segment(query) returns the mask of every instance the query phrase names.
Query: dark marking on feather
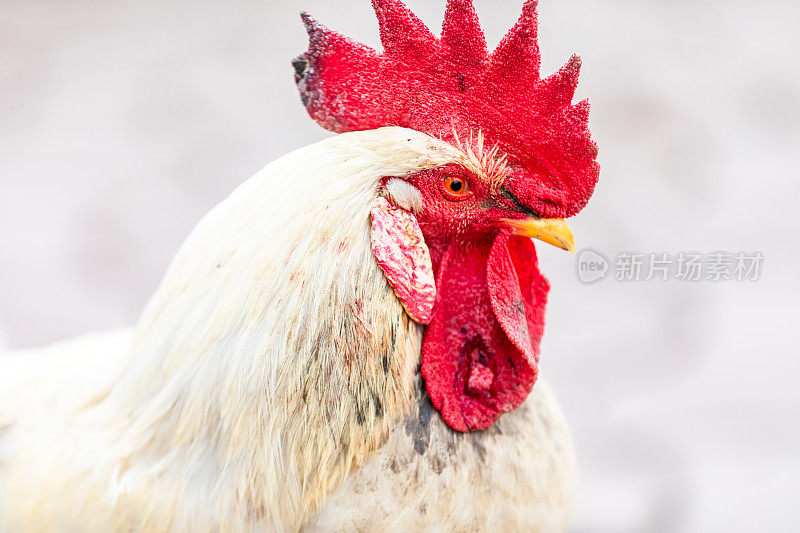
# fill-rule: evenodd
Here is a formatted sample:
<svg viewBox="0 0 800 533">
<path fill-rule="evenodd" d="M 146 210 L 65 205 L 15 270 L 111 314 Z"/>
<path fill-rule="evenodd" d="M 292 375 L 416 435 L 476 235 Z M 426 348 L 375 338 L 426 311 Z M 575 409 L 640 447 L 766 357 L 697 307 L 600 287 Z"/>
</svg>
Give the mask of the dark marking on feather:
<svg viewBox="0 0 800 533">
<path fill-rule="evenodd" d="M 458 432 L 451 431 L 447 440 L 446 446 L 446 450 L 450 458 L 455 458 L 458 447 L 458 440 L 462 434 Z"/>
<path fill-rule="evenodd" d="M 373 392 L 372 396 L 375 412 L 375 416 L 379 419 L 383 417 L 384 411 L 382 402 L 377 393 Z"/>
<path fill-rule="evenodd" d="M 361 405 L 357 404 L 356 405 L 356 422 L 360 425 L 364 425 L 366 421 L 366 417 L 363 409 Z"/>
<path fill-rule="evenodd" d="M 435 474 L 440 475 L 443 471 L 446 465 L 439 456 L 434 454 L 429 456 L 428 462 L 431 469 Z"/>
<path fill-rule="evenodd" d="M 474 450 L 482 462 L 486 463 L 486 448 L 482 440 L 483 435 L 475 435 L 471 442 Z"/>
<path fill-rule="evenodd" d="M 401 469 L 396 456 L 395 458 L 394 456 L 390 458 L 388 462 L 388 466 L 389 470 L 395 474 L 399 474 L 401 470 Z"/>
<path fill-rule="evenodd" d="M 415 395 L 418 405 L 418 413 L 416 418 L 410 418 L 406 420 L 405 429 L 406 434 L 412 437 L 414 449 L 418 455 L 424 454 L 430 442 L 430 426 L 431 418 L 434 413 L 434 408 L 421 379 L 415 383 Z"/>
</svg>

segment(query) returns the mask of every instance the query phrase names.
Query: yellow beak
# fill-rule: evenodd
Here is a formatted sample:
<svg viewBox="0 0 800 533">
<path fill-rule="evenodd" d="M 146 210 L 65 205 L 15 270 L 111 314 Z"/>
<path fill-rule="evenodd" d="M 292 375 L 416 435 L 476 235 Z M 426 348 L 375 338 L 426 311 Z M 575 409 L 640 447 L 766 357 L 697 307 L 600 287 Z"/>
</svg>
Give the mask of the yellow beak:
<svg viewBox="0 0 800 533">
<path fill-rule="evenodd" d="M 525 236 L 534 238 L 568 251 L 574 253 L 575 247 L 573 234 L 570 227 L 564 219 L 544 219 L 531 218 L 522 220 L 508 219 L 503 219 L 503 222 L 507 224 L 512 228 L 515 235 Z"/>
</svg>

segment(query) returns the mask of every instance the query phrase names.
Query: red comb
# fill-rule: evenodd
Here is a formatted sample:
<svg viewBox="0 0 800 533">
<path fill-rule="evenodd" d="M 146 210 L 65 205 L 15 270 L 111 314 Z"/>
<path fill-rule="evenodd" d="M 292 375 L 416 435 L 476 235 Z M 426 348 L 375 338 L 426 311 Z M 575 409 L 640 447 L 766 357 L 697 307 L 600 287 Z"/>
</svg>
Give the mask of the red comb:
<svg viewBox="0 0 800 533">
<path fill-rule="evenodd" d="M 403 126 L 445 139 L 466 138 L 480 130 L 489 144 L 496 144 L 509 159 L 511 174 L 505 184 L 526 207 L 544 217 L 572 216 L 586 204 L 598 179 L 597 148 L 588 131 L 588 101 L 571 104 L 580 69 L 580 59 L 574 55 L 561 70 L 542 80 L 539 76 L 540 58 L 537 40 L 536 0 L 525 0 L 521 17 L 491 55 L 487 50 L 486 42 L 471 0 L 448 0 L 441 38 L 437 38 L 400 0 L 373 0 L 384 48 L 383 54 L 323 27 L 306 13 L 301 14 L 310 37 L 309 51 L 294 60 L 296 79 L 303 103 L 314 120 L 333 132 L 364 130 L 388 126 Z"/>
</svg>

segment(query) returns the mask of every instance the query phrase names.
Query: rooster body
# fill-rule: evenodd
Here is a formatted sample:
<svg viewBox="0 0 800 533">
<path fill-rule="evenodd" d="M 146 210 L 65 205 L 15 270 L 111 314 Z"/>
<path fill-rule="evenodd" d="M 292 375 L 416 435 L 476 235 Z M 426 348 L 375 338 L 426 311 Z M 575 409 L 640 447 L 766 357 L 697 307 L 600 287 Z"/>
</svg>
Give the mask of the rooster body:
<svg viewBox="0 0 800 533">
<path fill-rule="evenodd" d="M 339 135 L 279 158 L 245 183 L 201 220 L 179 251 L 135 327 L 0 358 L 0 533 L 33 531 L 100 532 L 453 530 L 565 531 L 570 519 L 576 467 L 570 438 L 552 391 L 537 373 L 549 284 L 539 271 L 533 238 L 574 252 L 574 239 L 565 219 L 581 210 L 594 190 L 599 171 L 588 125 L 588 102 L 571 103 L 581 63 L 576 56 L 552 76 L 540 78 L 535 0 L 526 0 L 519 20 L 490 55 L 471 0 L 448 0 L 441 38 L 436 38 L 400 0 L 373 0 L 384 48 L 383 54 L 329 30 L 304 13 L 310 49 L 292 62 L 301 100 L 313 119 Z"/>
<path fill-rule="evenodd" d="M 410 320 L 371 254 L 368 218 L 383 176 L 402 176 L 460 160 L 461 154 L 439 139 L 400 127 L 339 135 L 287 155 L 248 180 L 201 221 L 177 255 L 135 329 L 109 333 L 0 359 L 0 429 L 0 523 L 11 531 L 147 531 L 346 530 L 438 524 L 464 530 L 537 524 L 544 531 L 564 529 L 569 519 L 574 468 L 570 440 L 552 393 L 541 385 L 525 404 L 488 431 L 456 434 L 439 419 L 418 380 L 422 327 Z"/>
</svg>

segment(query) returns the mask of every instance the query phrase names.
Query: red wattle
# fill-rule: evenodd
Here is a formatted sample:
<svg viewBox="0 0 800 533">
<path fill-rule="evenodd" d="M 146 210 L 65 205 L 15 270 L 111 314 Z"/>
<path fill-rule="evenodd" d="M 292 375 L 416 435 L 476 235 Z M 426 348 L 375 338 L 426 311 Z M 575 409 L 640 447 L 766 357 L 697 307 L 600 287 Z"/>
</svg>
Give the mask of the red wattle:
<svg viewBox="0 0 800 533">
<path fill-rule="evenodd" d="M 504 231 L 494 235 L 484 234 L 455 239 L 446 251 L 437 275 L 438 297 L 434 316 L 424 335 L 422 353 L 422 375 L 433 404 L 452 428 L 461 431 L 485 429 L 491 427 L 502 414 L 518 407 L 530 393 L 537 376 L 538 347 L 543 329 L 544 309 L 548 285 L 537 269 L 535 249 L 530 239 L 513 237 Z"/>
</svg>

